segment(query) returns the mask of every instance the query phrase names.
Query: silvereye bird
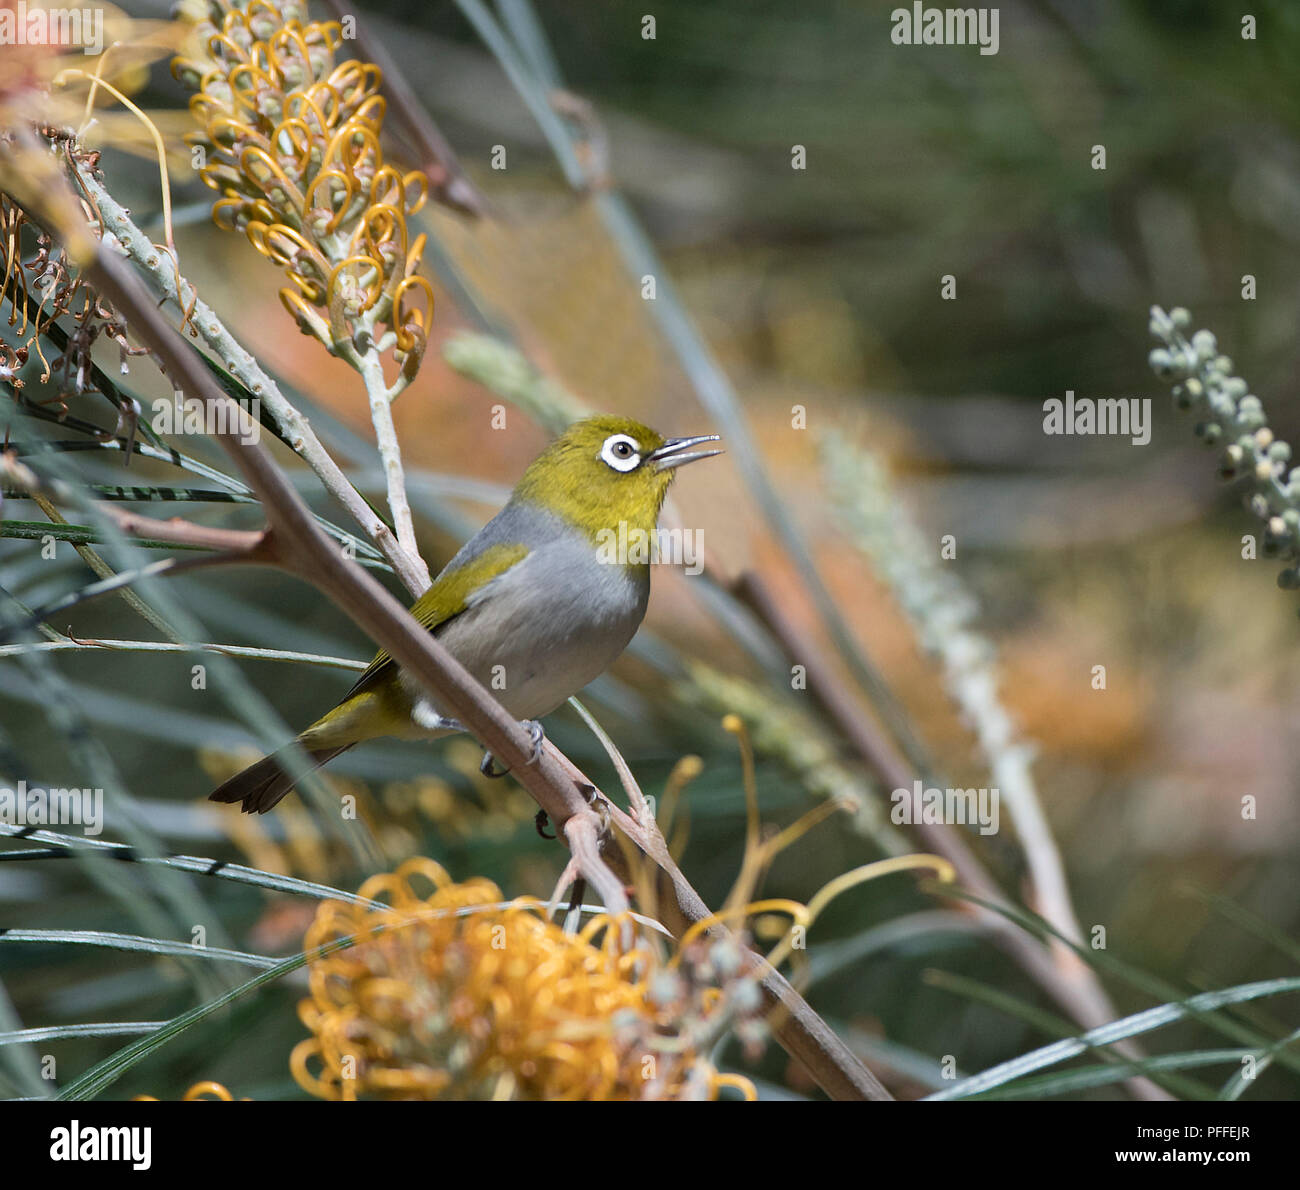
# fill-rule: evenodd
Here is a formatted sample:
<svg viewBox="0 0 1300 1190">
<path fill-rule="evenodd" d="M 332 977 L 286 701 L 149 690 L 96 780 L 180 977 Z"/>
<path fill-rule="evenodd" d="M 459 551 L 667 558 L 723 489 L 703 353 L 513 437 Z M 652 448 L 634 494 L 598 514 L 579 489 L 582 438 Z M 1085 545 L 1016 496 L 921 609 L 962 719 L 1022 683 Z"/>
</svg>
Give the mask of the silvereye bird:
<svg viewBox="0 0 1300 1190">
<path fill-rule="evenodd" d="M 676 468 L 722 452 L 690 449 L 718 438 L 712 435 L 668 439 L 629 418 L 600 415 L 574 424 L 529 465 L 504 508 L 465 544 L 409 610 L 480 683 L 492 690 L 506 711 L 529 726 L 536 749 L 543 738 L 538 721 L 607 669 L 629 643 L 645 615 L 650 587 L 649 565 L 643 553 L 631 562 L 608 556 L 610 540 L 649 542 Z M 317 768 L 357 743 L 377 737 L 437 738 L 463 729 L 381 650 L 342 700 L 296 738 Z M 295 778 L 285 757 L 273 754 L 232 777 L 210 795 L 210 801 L 242 803 L 243 812 L 267 812 L 293 788 Z"/>
</svg>

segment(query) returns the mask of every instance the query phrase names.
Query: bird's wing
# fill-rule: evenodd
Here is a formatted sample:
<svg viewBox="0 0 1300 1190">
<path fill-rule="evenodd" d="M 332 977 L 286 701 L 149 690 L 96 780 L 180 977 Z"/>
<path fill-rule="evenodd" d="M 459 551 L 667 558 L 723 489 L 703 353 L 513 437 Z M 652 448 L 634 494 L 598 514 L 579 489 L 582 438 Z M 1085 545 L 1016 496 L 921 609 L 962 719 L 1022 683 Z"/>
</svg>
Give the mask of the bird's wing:
<svg viewBox="0 0 1300 1190">
<path fill-rule="evenodd" d="M 411 607 L 410 612 L 422 626 L 433 633 L 473 605 L 477 595 L 487 584 L 519 563 L 530 552 L 527 546 L 520 544 L 500 544 L 487 547 L 458 566 L 446 568 Z M 381 649 L 342 701 L 370 688 L 388 672 L 393 663 L 387 652 Z"/>
</svg>

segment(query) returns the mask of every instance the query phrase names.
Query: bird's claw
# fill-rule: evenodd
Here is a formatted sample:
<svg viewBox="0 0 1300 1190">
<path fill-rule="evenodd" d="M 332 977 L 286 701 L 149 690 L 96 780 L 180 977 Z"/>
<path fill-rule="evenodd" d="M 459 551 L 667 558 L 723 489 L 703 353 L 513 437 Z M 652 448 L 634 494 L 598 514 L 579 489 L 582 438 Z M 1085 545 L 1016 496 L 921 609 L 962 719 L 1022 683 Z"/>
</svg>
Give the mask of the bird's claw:
<svg viewBox="0 0 1300 1190">
<path fill-rule="evenodd" d="M 542 725 L 537 720 L 525 720 L 523 724 L 527 729 L 533 746 L 527 764 L 535 764 L 542 754 L 545 735 Z M 505 776 L 510 770 L 506 768 L 498 768 L 493 754 L 489 751 L 485 751 L 480 767 L 481 774 L 490 779 L 498 779 Z"/>
<path fill-rule="evenodd" d="M 531 765 L 536 763 L 541 757 L 545 735 L 544 730 L 540 722 L 536 720 L 528 720 L 524 722 L 532 742 L 532 749 L 527 763 Z"/>
</svg>

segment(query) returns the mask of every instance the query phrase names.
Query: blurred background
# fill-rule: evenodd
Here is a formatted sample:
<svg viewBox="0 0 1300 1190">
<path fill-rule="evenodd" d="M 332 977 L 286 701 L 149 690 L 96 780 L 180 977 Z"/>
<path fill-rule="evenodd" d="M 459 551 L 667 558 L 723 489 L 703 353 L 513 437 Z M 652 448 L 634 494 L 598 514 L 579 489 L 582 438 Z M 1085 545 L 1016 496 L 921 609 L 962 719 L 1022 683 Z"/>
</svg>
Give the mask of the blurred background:
<svg viewBox="0 0 1300 1190">
<path fill-rule="evenodd" d="M 1281 0 L 1254 4 L 1259 37 L 1243 41 L 1238 12 L 1196 0 L 1001 3 L 999 48 L 893 46 L 888 2 L 735 0 L 473 5 L 440 0 L 358 7 L 357 22 L 391 53 L 484 200 L 478 217 L 434 202 L 410 223 L 431 237 L 425 267 L 439 298 L 423 370 L 395 408 L 424 554 L 434 570 L 493 512 L 548 433 L 515 406 L 504 434 L 490 428 L 500 396 L 453 362 L 465 333 L 493 334 L 587 407 L 633 415 L 672 435 L 730 429 L 708 393 L 710 355 L 726 376 L 754 442 L 681 476 L 671 515 L 702 531 L 712 579 L 658 568 L 648 622 L 632 651 L 584 699 L 656 795 L 683 754 L 703 758 L 674 824 L 683 869 L 710 905 L 721 905 L 740 865 L 744 817 L 740 756 L 720 717 L 753 702 L 763 820 L 783 826 L 845 785 L 888 796 L 831 724 L 817 722 L 811 760 L 781 736 L 808 712 L 778 679 L 783 663 L 753 644 L 717 581 L 759 571 L 789 618 L 854 679 L 814 591 L 818 581 L 891 690 L 918 745 L 955 784 L 989 785 L 987 763 L 891 586 L 835 513 L 847 496 L 827 475 L 825 437 L 871 452 L 892 475 L 891 496 L 938 558 L 944 534 L 957 543 L 946 572 L 979 601 L 971 627 L 996 644 L 1000 698 L 1035 751 L 1034 775 L 1084 930 L 1105 926 L 1108 953 L 1184 992 L 1295 973 L 1300 918 L 1297 605 L 1269 561 L 1242 558 L 1252 519 L 1147 367 L 1149 306 L 1187 305 L 1261 397 L 1280 438 L 1296 439 L 1300 307 L 1300 10 Z M 201 799 L 258 746 L 213 688 L 192 690 L 188 660 L 90 651 L 0 662 L 5 771 L 44 784 L 85 784 L 50 700 L 72 707 L 165 849 L 268 867 L 346 888 L 414 853 L 435 857 L 458 879 L 487 875 L 507 893 L 548 896 L 565 854 L 533 830 L 534 803 L 511 782 L 483 782 L 473 744 L 368 744 L 330 766 L 338 787 L 364 789 L 364 847 L 290 798 L 270 822 L 210 810 Z M 936 899 L 899 877 L 846 894 L 811 934 L 806 995 L 901 1097 L 933 1091 L 944 1054 L 968 1074 L 1051 1040 L 1050 1003 L 1009 957 L 970 929 L 881 927 L 935 908 Z M 276 298 L 280 275 L 243 240 L 211 225 L 209 192 L 182 167 L 171 182 L 182 271 L 302 407 L 337 456 L 383 498 L 359 379 L 298 332 Z M 25 1024 L 170 1018 L 193 1003 L 193 976 L 171 960 L 67 946 L 0 946 L 12 1018 Z M 111 1093 L 171 1096 L 203 1077 L 255 1098 L 301 1094 L 286 1071 L 302 988 L 286 980 L 192 1030 L 121 1080 Z M 270 571 L 225 570 L 173 583 L 212 640 L 365 659 L 370 645 L 316 592 Z M 168 911 L 143 874 L 50 863 L 0 864 L 0 924 L 36 928 L 140 930 L 140 905 Z M 210 882 L 196 886 L 232 946 L 291 954 L 313 910 L 308 901 Z M 781 855 L 763 893 L 807 900 L 833 876 L 882 855 L 879 839 L 832 817 Z M 1152 398 L 1152 440 L 1045 436 L 1043 401 L 1065 395 Z M 310 721 L 350 685 L 349 673 L 244 660 L 239 668 L 292 728 Z M 89 577 L 66 546 L 51 563 L 28 541 L 2 541 L 4 588 L 34 608 Z M 106 183 L 152 238 L 162 238 L 156 163 L 106 146 Z M 104 639 L 149 635 L 133 612 L 112 597 L 72 610 L 57 629 Z M 567 709 L 547 731 L 608 792 L 619 786 L 600 745 Z M 561 154 L 484 32 L 502 29 L 562 123 Z M 161 63 L 133 97 L 178 144 L 186 96 Z M 1024 892 L 1024 859 L 1007 822 L 998 837 L 966 840 L 1012 898 Z M 756 1064 L 725 1052 L 770 1095 L 818 1093 L 774 1044 Z M 124 483 L 166 478 L 164 466 L 113 457 L 84 464 L 87 479 Z M 55 1044 L 63 1081 L 119 1046 L 111 1038 Z M 1294 1029 L 1294 999 L 1243 1007 L 1241 1019 L 1274 1037 Z M 1213 1035 L 1189 1023 L 1145 1040 L 1153 1052 L 1203 1048 Z M 1295 1098 L 1296 1074 L 1274 1067 L 1249 1095 Z M 1119 1013 L 1166 998 L 1107 977 Z M 794 533 L 783 538 L 754 484 L 761 465 Z M 182 513 L 254 528 L 257 510 L 236 505 Z M 316 509 L 341 521 L 310 475 L 299 484 Z M 142 396 L 166 391 L 139 367 L 130 378 Z M 164 5 L 126 3 L 131 16 L 162 18 Z M 1214 1093 L 1233 1066 L 1195 1076 Z M 641 269 L 644 233 L 663 271 Z M 641 296 L 645 271 L 660 281 L 653 306 Z M 728 689 L 690 669 L 702 658 Z"/>
</svg>

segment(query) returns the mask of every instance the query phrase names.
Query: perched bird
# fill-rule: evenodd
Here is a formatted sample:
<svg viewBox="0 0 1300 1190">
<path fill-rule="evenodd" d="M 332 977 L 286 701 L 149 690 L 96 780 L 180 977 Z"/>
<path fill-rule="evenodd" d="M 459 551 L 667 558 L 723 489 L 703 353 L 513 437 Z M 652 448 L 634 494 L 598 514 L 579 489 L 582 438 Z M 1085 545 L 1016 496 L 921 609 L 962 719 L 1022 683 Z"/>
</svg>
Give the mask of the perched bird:
<svg viewBox="0 0 1300 1190">
<path fill-rule="evenodd" d="M 653 539 L 657 519 L 677 467 L 721 453 L 691 448 L 717 440 L 716 434 L 669 439 L 626 417 L 599 415 L 574 424 L 529 465 L 504 508 L 465 545 L 409 610 L 490 691 L 513 717 L 527 723 L 537 748 L 543 739 L 538 719 L 552 711 L 609 667 L 631 640 L 645 615 L 650 585 L 648 554 L 642 546 Z M 463 729 L 381 650 L 342 700 L 296 738 L 317 768 L 357 743 L 377 737 L 437 738 Z M 244 812 L 266 813 L 293 788 L 296 777 L 283 753 L 256 762 L 214 790 L 209 800 L 241 804 Z"/>
</svg>

